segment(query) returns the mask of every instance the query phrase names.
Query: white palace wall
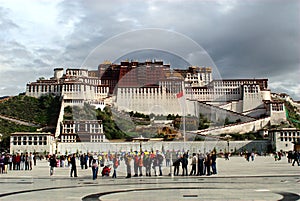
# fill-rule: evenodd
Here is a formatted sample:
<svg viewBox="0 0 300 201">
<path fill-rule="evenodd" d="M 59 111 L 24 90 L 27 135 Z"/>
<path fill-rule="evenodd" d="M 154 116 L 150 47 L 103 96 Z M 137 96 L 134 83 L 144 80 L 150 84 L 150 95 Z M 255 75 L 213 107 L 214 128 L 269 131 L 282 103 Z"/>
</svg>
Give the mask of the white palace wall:
<svg viewBox="0 0 300 201">
<path fill-rule="evenodd" d="M 138 91 L 140 90 L 145 90 L 140 88 L 118 88 L 118 91 L 116 99 L 116 106 L 119 110 L 128 112 L 132 111 L 147 114 L 164 115 L 173 114 L 177 114 L 182 115 L 182 107 L 179 101 L 174 94 L 168 93 L 161 93 L 158 88 L 148 89 L 146 90 L 150 90 L 144 93 Z"/>
<path fill-rule="evenodd" d="M 132 151 L 139 151 L 141 146 L 143 151 L 152 151 L 160 150 L 158 151 L 166 150 L 164 151 L 171 150 L 179 151 L 186 150 L 184 151 L 190 150 L 190 152 L 197 152 L 201 151 L 202 153 L 212 151 L 215 147 L 218 152 L 225 152 L 228 148 L 227 141 L 206 141 L 172 142 L 161 142 L 152 141 L 139 143 L 139 142 L 110 143 L 58 143 L 58 153 L 62 154 L 69 153 L 81 153 L 94 152 L 98 153 L 103 152 L 116 152 L 123 151 L 127 152 Z M 244 150 L 250 151 L 255 150 L 259 152 L 266 152 L 269 141 L 265 140 L 259 140 L 255 141 L 229 141 L 229 148 L 230 152 L 234 152 L 236 150 L 237 152 L 246 151 Z"/>
</svg>

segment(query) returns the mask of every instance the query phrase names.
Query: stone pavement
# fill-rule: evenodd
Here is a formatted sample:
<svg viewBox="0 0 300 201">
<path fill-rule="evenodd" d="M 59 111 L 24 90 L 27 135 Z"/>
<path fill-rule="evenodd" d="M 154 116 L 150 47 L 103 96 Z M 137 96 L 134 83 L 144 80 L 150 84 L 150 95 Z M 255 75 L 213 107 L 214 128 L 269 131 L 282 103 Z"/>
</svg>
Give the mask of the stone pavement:
<svg viewBox="0 0 300 201">
<path fill-rule="evenodd" d="M 78 166 L 78 178 L 69 178 L 70 168 L 56 168 L 53 176 L 49 176 L 49 167 L 47 161 L 39 161 L 32 171 L 9 171 L 8 174 L 0 174 L 0 200 L 19 200 L 23 201 L 32 200 L 50 200 L 82 200 L 86 201 L 91 200 L 115 201 L 124 200 L 147 200 L 151 201 L 158 200 L 170 200 L 174 201 L 181 200 L 300 200 L 300 166 L 291 166 L 284 157 L 281 161 L 276 161 L 271 157 L 257 156 L 254 161 L 247 162 L 243 157 L 231 157 L 228 162 L 222 158 L 217 159 L 218 174 L 210 176 L 167 176 L 170 171 L 169 167 L 163 167 L 163 172 L 164 176 L 154 177 L 134 177 L 129 179 L 125 179 L 125 166 L 123 161 L 118 170 L 118 179 L 113 179 L 110 177 L 100 177 L 96 180 L 91 180 L 91 169 L 83 170 Z"/>
</svg>

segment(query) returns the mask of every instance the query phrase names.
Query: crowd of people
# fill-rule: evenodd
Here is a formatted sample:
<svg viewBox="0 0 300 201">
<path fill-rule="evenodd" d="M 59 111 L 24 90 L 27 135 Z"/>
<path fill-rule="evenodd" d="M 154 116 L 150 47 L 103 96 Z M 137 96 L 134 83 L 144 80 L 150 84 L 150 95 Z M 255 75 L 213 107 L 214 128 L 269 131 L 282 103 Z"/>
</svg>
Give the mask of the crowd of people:
<svg viewBox="0 0 300 201">
<path fill-rule="evenodd" d="M 215 152 L 207 153 L 194 153 L 190 154 L 189 151 L 168 151 L 164 153 L 159 151 L 144 151 L 140 152 L 136 151 L 133 152 L 127 152 L 91 154 L 87 153 L 75 155 L 77 154 L 65 156 L 59 156 L 53 155 L 49 156 L 50 175 L 53 175 L 53 171 L 55 167 L 71 167 L 70 177 L 71 176 L 77 177 L 76 160 L 79 160 L 80 168 L 84 170 L 85 169 L 91 168 L 92 170 L 93 179 L 96 179 L 98 174 L 99 168 L 103 168 L 101 172 L 102 176 L 110 176 L 110 172 L 113 171 L 112 178 L 117 178 L 117 170 L 120 165 L 125 165 L 126 173 L 126 178 L 145 176 L 151 177 L 152 176 L 163 176 L 162 167 L 168 167 L 172 166 L 173 170 L 167 174 L 177 176 L 181 175 L 184 176 L 197 176 L 217 174 L 217 169 L 216 162 L 217 156 Z M 181 174 L 179 173 L 181 168 Z"/>
<path fill-rule="evenodd" d="M 13 170 L 32 170 L 33 166 L 36 166 L 36 160 L 41 159 L 42 156 L 35 154 L 31 152 L 27 152 L 19 154 L 21 153 L 14 154 L 4 153 L 0 154 L 0 174 L 7 174 L 8 170 L 12 171 Z"/>
<path fill-rule="evenodd" d="M 70 177 L 77 177 L 77 160 L 81 169 L 92 169 L 92 178 L 97 179 L 98 174 L 100 168 L 102 169 L 100 174 L 103 176 L 109 176 L 113 171 L 112 178 L 117 178 L 117 170 L 120 165 L 126 169 L 126 178 L 146 176 L 148 177 L 155 176 L 163 176 L 163 172 L 168 172 L 168 175 L 180 176 L 199 176 L 217 174 L 217 155 L 215 151 L 204 153 L 191 153 L 188 151 L 168 151 L 164 152 L 158 151 L 148 151 L 143 151 L 120 152 L 114 153 L 96 153 L 60 155 L 53 154 L 45 157 L 49 163 L 50 169 L 50 176 L 54 175 L 54 169 L 58 167 L 70 167 Z M 4 153 L 0 154 L 0 174 L 6 174 L 8 170 L 12 171 L 25 170 L 32 170 L 35 165 L 37 160 L 42 160 L 44 156 L 29 152 L 12 154 Z M 291 151 L 286 153 L 275 153 L 274 156 L 275 160 L 281 160 L 282 156 L 287 156 L 287 161 L 293 165 L 300 165 L 300 153 L 296 151 Z M 255 152 L 246 152 L 240 154 L 244 156 L 247 161 L 254 161 Z M 229 160 L 229 155 L 228 153 L 224 155 L 225 160 Z M 169 167 L 169 171 L 163 171 L 163 168 Z"/>
</svg>

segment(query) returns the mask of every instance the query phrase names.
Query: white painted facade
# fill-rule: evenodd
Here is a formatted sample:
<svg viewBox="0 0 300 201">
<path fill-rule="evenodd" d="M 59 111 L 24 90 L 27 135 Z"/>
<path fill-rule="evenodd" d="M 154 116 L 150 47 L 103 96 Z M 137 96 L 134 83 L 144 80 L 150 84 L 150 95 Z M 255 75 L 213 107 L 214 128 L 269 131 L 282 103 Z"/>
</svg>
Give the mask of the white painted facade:
<svg viewBox="0 0 300 201">
<path fill-rule="evenodd" d="M 139 151 L 141 145 L 143 151 L 148 151 L 155 150 L 162 151 L 162 147 L 166 152 L 167 150 L 174 151 L 190 150 L 190 153 L 196 152 L 200 152 L 204 153 L 209 152 L 216 148 L 217 153 L 224 152 L 228 149 L 228 145 L 227 141 L 223 140 L 217 141 L 199 141 L 179 142 L 155 141 L 141 142 L 143 143 L 137 142 L 103 143 L 78 143 L 74 144 L 68 143 L 58 143 L 58 153 L 105 153 Z M 247 141 L 229 141 L 229 151 L 231 152 L 238 151 L 236 152 L 248 151 L 267 152 L 268 140 L 257 140 L 252 141 L 251 140 Z"/>
<path fill-rule="evenodd" d="M 271 140 L 272 145 L 276 150 L 277 151 L 290 151 L 294 150 L 294 146 L 293 142 L 300 142 L 300 131 L 299 129 L 291 128 L 283 128 L 285 129 L 269 130 L 269 133 L 268 131 L 270 142 Z"/>
<path fill-rule="evenodd" d="M 56 148 L 55 149 L 55 144 L 54 135 L 50 133 L 34 132 L 16 132 L 11 134 L 10 141 L 10 154 L 14 153 L 35 152 L 42 153 L 46 152 L 49 153 L 53 153 Z"/>
<path fill-rule="evenodd" d="M 202 134 L 210 134 L 215 135 L 227 133 L 243 133 L 260 130 L 270 122 L 273 124 L 278 124 L 282 121 L 286 121 L 284 105 L 279 108 L 280 103 L 276 103 L 276 107 L 272 102 L 271 93 L 267 86 L 267 79 L 247 79 L 213 80 L 212 75 L 211 68 L 193 67 L 194 71 L 187 72 L 183 78 L 174 73 L 168 74 L 165 79 L 160 79 L 158 83 L 150 86 L 132 87 L 134 86 L 121 86 L 114 89 L 116 93 L 111 97 L 109 93 L 109 86 L 101 83 L 101 79 L 96 76 L 97 72 L 89 71 L 86 69 L 67 69 L 65 74 L 63 68 L 58 68 L 54 69 L 54 76 L 48 80 L 39 80 L 35 82 L 27 84 L 26 95 L 36 97 L 46 94 L 53 94 L 62 97 L 62 107 L 58 121 L 55 136 L 57 138 L 62 135 L 61 130 L 66 134 L 66 128 L 63 124 L 63 107 L 76 105 L 83 106 L 85 102 L 91 104 L 102 109 L 107 105 L 115 106 L 119 111 L 134 112 L 138 112 L 146 114 L 164 115 L 173 114 L 198 116 L 200 112 L 209 115 L 209 119 L 214 121 L 228 117 L 231 121 L 241 120 L 241 123 L 228 127 L 216 128 L 204 131 Z M 79 147 L 76 135 L 63 135 L 57 148 L 63 152 L 70 148 L 70 152 Z M 101 136 L 90 136 L 90 143 L 106 142 L 105 136 L 102 129 Z M 177 95 L 183 91 L 183 97 L 178 99 Z M 264 116 L 264 118 L 256 120 L 254 118 Z M 63 144 L 66 148 L 61 147 Z"/>
</svg>

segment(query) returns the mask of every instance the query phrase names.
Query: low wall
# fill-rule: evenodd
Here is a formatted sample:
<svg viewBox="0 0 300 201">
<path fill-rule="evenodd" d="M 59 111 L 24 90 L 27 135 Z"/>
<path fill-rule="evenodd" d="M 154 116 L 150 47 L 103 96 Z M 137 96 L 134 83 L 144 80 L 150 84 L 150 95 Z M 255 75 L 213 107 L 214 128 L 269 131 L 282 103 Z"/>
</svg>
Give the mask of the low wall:
<svg viewBox="0 0 300 201">
<path fill-rule="evenodd" d="M 210 128 L 203 130 L 199 130 L 199 133 L 203 135 L 213 135 L 228 134 L 237 133 L 242 134 L 250 132 L 255 132 L 259 130 L 261 130 L 269 123 L 270 119 L 270 117 L 266 117 L 268 118 L 259 119 L 255 121 L 253 121 L 242 123 L 235 124 L 221 127 L 218 127 L 214 129 L 212 128 L 211 130 Z"/>
<path fill-rule="evenodd" d="M 227 141 L 223 141 L 210 141 L 176 142 L 142 142 L 141 144 L 138 142 L 111 143 L 58 143 L 58 153 L 64 154 L 67 153 L 73 153 L 102 152 L 114 152 L 123 151 L 127 152 L 132 151 L 139 151 L 141 146 L 143 151 L 152 151 L 160 150 L 158 151 L 166 150 L 185 151 L 190 150 L 190 152 L 197 152 L 201 151 L 202 153 L 212 151 L 215 147 L 218 153 L 224 152 L 228 150 L 228 145 Z M 247 150 L 248 151 L 256 150 L 258 152 L 266 152 L 270 141 L 264 140 L 256 140 L 252 141 L 229 141 L 229 149 L 231 153 L 235 151 L 239 152 Z"/>
</svg>

